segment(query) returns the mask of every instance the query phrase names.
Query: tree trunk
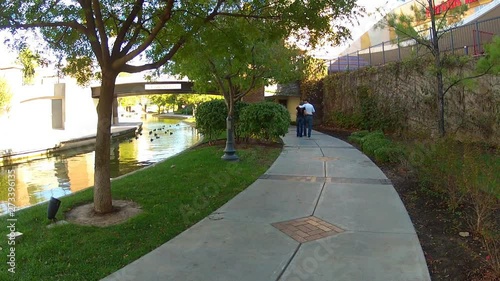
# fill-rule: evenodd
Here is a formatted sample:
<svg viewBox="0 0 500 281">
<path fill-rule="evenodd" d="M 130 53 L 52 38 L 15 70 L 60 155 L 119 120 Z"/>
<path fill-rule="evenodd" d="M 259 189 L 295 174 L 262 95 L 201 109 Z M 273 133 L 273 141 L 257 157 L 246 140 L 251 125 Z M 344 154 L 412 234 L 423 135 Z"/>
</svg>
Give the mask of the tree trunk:
<svg viewBox="0 0 500 281">
<path fill-rule="evenodd" d="M 236 155 L 236 151 L 234 147 L 234 122 L 233 118 L 234 114 L 234 96 L 232 92 L 226 98 L 225 96 L 228 109 L 228 115 L 226 121 L 227 129 L 227 134 L 226 145 L 224 151 L 224 155 L 220 158 L 227 161 L 236 161 L 240 158 Z"/>
<path fill-rule="evenodd" d="M 113 211 L 111 190 L 110 171 L 110 154 L 111 132 L 112 112 L 114 97 L 114 93 L 115 83 L 117 75 L 113 73 L 107 73 L 103 71 L 99 101 L 97 108 L 98 118 L 95 152 L 94 183 L 94 211 L 101 214 L 108 213 Z"/>
<path fill-rule="evenodd" d="M 444 98 L 444 87 L 443 80 L 442 65 L 440 57 L 440 53 L 438 32 L 436 24 L 436 19 L 434 9 L 435 5 L 433 0 L 428 0 L 430 15 L 431 13 L 431 25 L 430 32 L 432 47 L 432 52 L 435 60 L 436 76 L 437 97 L 438 113 L 438 130 L 440 138 L 445 136 L 445 117 L 444 113 L 445 109 Z"/>
</svg>

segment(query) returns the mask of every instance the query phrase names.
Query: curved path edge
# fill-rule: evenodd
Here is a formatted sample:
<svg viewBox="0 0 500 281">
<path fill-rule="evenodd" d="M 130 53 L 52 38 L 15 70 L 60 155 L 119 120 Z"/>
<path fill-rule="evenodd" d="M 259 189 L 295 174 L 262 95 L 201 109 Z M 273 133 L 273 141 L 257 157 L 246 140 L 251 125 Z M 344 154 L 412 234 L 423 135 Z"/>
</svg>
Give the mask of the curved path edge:
<svg viewBox="0 0 500 281">
<path fill-rule="evenodd" d="M 403 204 L 390 181 L 376 165 L 366 156 L 349 144 L 333 137 L 314 131 L 311 138 L 296 138 L 294 128 L 290 128 L 289 132 L 283 139 L 285 148 L 267 172 L 246 189 L 209 216 L 154 250 L 102 280 L 229 280 L 290 280 L 313 280 L 428 281 L 430 277 L 424 256 L 413 225 Z"/>
</svg>

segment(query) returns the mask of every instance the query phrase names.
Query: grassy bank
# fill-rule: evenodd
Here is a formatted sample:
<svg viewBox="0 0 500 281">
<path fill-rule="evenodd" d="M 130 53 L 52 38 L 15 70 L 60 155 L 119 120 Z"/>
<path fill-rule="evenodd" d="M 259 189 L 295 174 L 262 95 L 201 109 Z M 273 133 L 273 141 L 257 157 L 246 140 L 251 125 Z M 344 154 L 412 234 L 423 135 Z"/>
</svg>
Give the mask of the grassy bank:
<svg viewBox="0 0 500 281">
<path fill-rule="evenodd" d="M 208 215 L 247 187 L 268 169 L 282 150 L 278 147 L 268 147 L 254 146 L 237 150 L 241 160 L 237 163 L 221 161 L 223 146 L 208 146 L 191 149 L 155 166 L 112 182 L 113 199 L 131 200 L 142 206 L 142 213 L 123 224 L 104 228 L 68 224 L 50 228 L 46 227 L 49 223 L 46 217 L 47 204 L 38 205 L 15 213 L 15 230 L 25 233 L 15 246 L 15 275 L 8 272 L 7 258 L 8 250 L 11 246 L 7 245 L 7 217 L 0 218 L 3 223 L 0 232 L 1 261 L 0 280 L 98 280 L 139 258 L 177 235 Z M 81 192 L 64 198 L 57 219 L 64 219 L 64 213 L 75 206 L 87 203 L 92 201 L 92 189 Z"/>
</svg>

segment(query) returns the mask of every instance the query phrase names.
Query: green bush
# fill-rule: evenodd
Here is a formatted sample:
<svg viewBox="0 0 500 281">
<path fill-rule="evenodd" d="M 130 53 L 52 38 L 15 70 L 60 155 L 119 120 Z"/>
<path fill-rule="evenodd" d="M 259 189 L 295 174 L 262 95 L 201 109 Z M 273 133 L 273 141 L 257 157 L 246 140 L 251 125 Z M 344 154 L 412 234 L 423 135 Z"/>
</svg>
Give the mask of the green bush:
<svg viewBox="0 0 500 281">
<path fill-rule="evenodd" d="M 361 131 L 353 132 L 348 138 L 349 141 L 359 145 L 361 146 L 364 140 L 363 138 L 370 133 L 369 131 L 365 130 Z"/>
<path fill-rule="evenodd" d="M 374 151 L 374 156 L 376 161 L 382 163 L 397 163 L 401 161 L 403 159 L 404 155 L 404 151 L 399 147 L 392 144 L 388 146 L 384 146 L 379 148 Z"/>
<path fill-rule="evenodd" d="M 364 153 L 375 158 L 376 161 L 380 163 L 395 163 L 401 160 L 404 156 L 404 152 L 401 148 L 385 137 L 382 131 L 369 132 L 369 131 L 364 130 L 362 131 L 354 132 L 349 136 L 348 140 L 361 146 Z"/>
<path fill-rule="evenodd" d="M 213 100 L 202 103 L 198 106 L 195 117 L 196 123 L 196 127 L 201 134 L 208 140 L 213 140 L 223 133 L 226 129 L 227 107 L 224 100 L 217 99 L 219 100 Z"/>
<path fill-rule="evenodd" d="M 385 136 L 383 132 L 381 131 L 374 131 L 366 134 L 362 137 L 362 142 L 370 141 L 374 139 L 385 139 Z"/>
<path fill-rule="evenodd" d="M 362 138 L 368 135 L 369 134 L 371 133 L 367 130 L 363 130 L 361 131 L 353 132 L 351 135 L 351 136 L 356 137 Z"/>
<path fill-rule="evenodd" d="M 224 100 L 218 99 L 216 100 L 211 100 L 200 104 L 197 109 L 195 118 L 196 122 L 196 127 L 201 134 L 209 141 L 218 138 L 222 133 L 226 131 L 226 121 L 228 112 L 227 110 L 227 106 Z M 235 133 L 235 137 L 239 137 L 239 114 L 243 108 L 244 108 L 249 104 L 242 102 L 235 102 L 235 109 L 233 115 L 233 124 Z"/>
<path fill-rule="evenodd" d="M 352 135 L 348 137 L 348 141 L 352 142 L 361 146 L 363 142 L 363 138 L 358 136 L 354 136 Z"/>
<path fill-rule="evenodd" d="M 239 101 L 235 103 L 235 109 L 233 117 L 233 121 L 235 137 L 238 141 L 242 136 L 242 133 L 240 127 L 240 114 L 243 110 L 243 109 L 249 105 L 249 103 Z"/>
<path fill-rule="evenodd" d="M 261 102 L 257 103 L 253 103 L 243 108 L 240 114 L 240 124 L 239 129 L 242 136 L 247 138 L 251 137 L 259 140 L 276 141 L 280 139 L 280 136 L 284 136 L 288 131 L 291 122 L 289 113 L 287 109 L 281 105 L 273 102 Z"/>
<path fill-rule="evenodd" d="M 381 148 L 390 146 L 391 145 L 391 141 L 387 139 L 383 138 L 369 138 L 371 139 L 366 139 L 364 140 L 362 145 L 362 149 L 365 154 L 370 156 L 374 156 L 376 150 Z"/>
</svg>

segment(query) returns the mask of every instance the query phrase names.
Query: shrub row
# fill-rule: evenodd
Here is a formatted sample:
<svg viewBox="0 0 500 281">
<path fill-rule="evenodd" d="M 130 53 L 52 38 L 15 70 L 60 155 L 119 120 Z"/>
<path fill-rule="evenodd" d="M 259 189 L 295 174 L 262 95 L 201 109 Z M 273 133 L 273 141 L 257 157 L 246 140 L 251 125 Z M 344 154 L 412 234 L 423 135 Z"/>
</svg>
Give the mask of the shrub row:
<svg viewBox="0 0 500 281">
<path fill-rule="evenodd" d="M 279 104 L 272 102 L 246 103 L 238 101 L 235 105 L 235 109 L 233 117 L 234 132 L 237 139 L 255 139 L 263 141 L 276 141 L 287 133 L 291 122 L 289 113 L 286 108 Z M 214 140 L 226 131 L 227 106 L 224 100 L 212 100 L 199 105 L 195 117 L 197 130 L 208 140 Z"/>
<path fill-rule="evenodd" d="M 377 162 L 382 163 L 397 163 L 403 159 L 404 153 L 403 149 L 385 137 L 384 133 L 381 131 L 375 131 L 373 132 L 365 131 L 354 132 L 349 138 L 349 141 L 358 144 L 366 155 L 373 157 Z"/>
</svg>

